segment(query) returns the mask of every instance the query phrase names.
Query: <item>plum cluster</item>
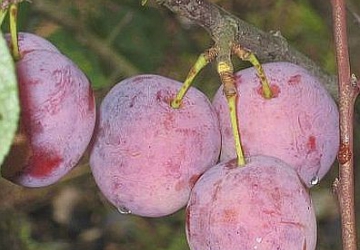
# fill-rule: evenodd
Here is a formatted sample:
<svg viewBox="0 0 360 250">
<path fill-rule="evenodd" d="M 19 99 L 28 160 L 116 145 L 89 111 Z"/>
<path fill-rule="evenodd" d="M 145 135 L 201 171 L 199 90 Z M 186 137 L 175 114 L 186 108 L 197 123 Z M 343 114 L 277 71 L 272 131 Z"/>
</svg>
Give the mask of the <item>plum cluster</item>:
<svg viewBox="0 0 360 250">
<path fill-rule="evenodd" d="M 236 87 L 239 94 L 237 101 L 237 115 L 243 150 L 247 159 L 244 167 L 236 167 L 234 141 L 231 128 L 228 107 L 221 86 L 213 100 L 220 124 L 222 140 L 220 163 L 203 174 L 193 188 L 187 208 L 186 231 L 190 249 L 194 250 L 211 249 L 316 249 L 316 220 L 312 203 L 308 188 L 319 182 L 329 170 L 336 157 L 339 145 L 339 116 L 337 106 L 318 80 L 301 67 L 290 63 L 280 62 L 264 64 L 263 68 L 269 81 L 272 92 L 272 98 L 267 100 L 264 96 L 256 68 L 245 69 L 236 74 Z"/>
<path fill-rule="evenodd" d="M 186 233 L 191 250 L 219 249 L 316 249 L 316 219 L 308 188 L 320 181 L 332 165 L 338 149 L 339 139 L 338 109 L 335 103 L 317 79 L 297 65 L 282 62 L 265 64 L 264 68 L 274 96 L 269 100 L 263 96 L 260 80 L 253 67 L 236 73 L 236 86 L 238 90 L 237 113 L 247 164 L 241 168 L 237 165 L 227 103 L 220 87 L 211 105 L 203 94 L 194 88 L 190 89 L 182 101 L 179 109 L 172 108 L 171 103 L 180 87 L 180 83 L 164 77 L 153 75 L 142 75 L 127 79 L 114 86 L 102 102 L 99 113 L 99 120 L 91 153 L 90 164 L 95 180 L 103 193 L 121 212 L 152 217 L 165 216 L 178 210 L 186 204 Z M 218 163 L 220 147 L 221 155 Z"/>
<path fill-rule="evenodd" d="M 179 107 L 173 108 L 172 103 L 182 83 L 157 75 L 139 75 L 124 80 L 115 85 L 103 99 L 96 116 L 94 95 L 88 80 L 82 71 L 45 39 L 26 33 L 19 33 L 20 60 L 16 62 L 22 111 L 20 127 L 26 135 L 30 150 L 30 154 L 24 167 L 8 176 L 13 182 L 30 187 L 40 187 L 55 183 L 76 165 L 93 138 L 90 148 L 90 165 L 93 176 L 101 192 L 121 213 L 152 217 L 167 216 L 186 206 L 186 235 L 191 250 L 222 249 L 316 249 L 316 218 L 308 189 L 320 181 L 329 170 L 335 159 L 339 144 L 338 107 L 318 80 L 304 69 L 294 64 L 282 62 L 264 64 L 263 68 L 269 81 L 272 94 L 270 99 L 264 97 L 260 80 L 254 67 L 236 73 L 236 86 L 239 94 L 237 101 L 237 116 L 243 149 L 246 157 L 246 164 L 240 168 L 237 164 L 227 102 L 221 86 L 212 102 L 200 91 L 192 87 L 188 90 Z"/>
</svg>

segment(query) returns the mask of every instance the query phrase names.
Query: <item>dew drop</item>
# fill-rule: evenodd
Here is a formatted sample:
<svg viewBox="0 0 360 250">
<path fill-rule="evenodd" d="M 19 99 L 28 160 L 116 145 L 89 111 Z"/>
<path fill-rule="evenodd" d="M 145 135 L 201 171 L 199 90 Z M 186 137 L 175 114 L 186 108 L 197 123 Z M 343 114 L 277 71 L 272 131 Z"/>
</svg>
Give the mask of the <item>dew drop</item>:
<svg viewBox="0 0 360 250">
<path fill-rule="evenodd" d="M 124 215 L 131 214 L 131 211 L 125 207 L 123 206 L 119 207 L 116 209 L 120 212 L 119 213 Z"/>
<path fill-rule="evenodd" d="M 310 184 L 313 186 L 318 184 L 320 180 L 319 177 L 320 176 L 315 175 L 317 176 L 315 176 L 310 180 Z"/>
<path fill-rule="evenodd" d="M 258 249 L 258 243 L 259 245 L 262 241 L 262 238 L 260 237 L 258 237 L 254 240 L 256 241 L 256 245 L 252 248 L 254 249 Z"/>
</svg>

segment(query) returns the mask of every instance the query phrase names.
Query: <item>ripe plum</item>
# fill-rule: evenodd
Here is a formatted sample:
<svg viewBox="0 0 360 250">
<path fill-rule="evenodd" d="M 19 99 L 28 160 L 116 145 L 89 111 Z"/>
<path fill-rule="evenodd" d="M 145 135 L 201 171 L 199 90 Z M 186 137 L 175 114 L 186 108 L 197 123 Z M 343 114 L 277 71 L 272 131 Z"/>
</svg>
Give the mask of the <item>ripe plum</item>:
<svg viewBox="0 0 360 250">
<path fill-rule="evenodd" d="M 327 173 L 335 159 L 339 145 L 339 118 L 337 106 L 320 82 L 304 69 L 294 64 L 282 62 L 264 64 L 263 67 L 274 95 L 272 99 L 265 99 L 262 95 L 260 81 L 254 68 L 245 69 L 236 73 L 236 84 L 239 95 L 237 102 L 237 114 L 239 121 L 239 128 L 244 152 L 246 156 L 261 154 L 277 157 L 294 167 L 305 184 L 309 187 L 318 181 Z M 234 141 L 230 124 L 229 112 L 221 86 L 214 98 L 213 103 L 219 117 L 222 136 L 221 160 L 225 161 L 235 157 Z"/>
<path fill-rule="evenodd" d="M 316 220 L 312 202 L 307 190 L 301 182 L 295 170 L 277 158 L 257 155 L 247 159 L 247 164 L 243 167 L 238 167 L 236 160 L 232 160 L 220 163 L 203 174 L 195 185 L 191 193 L 189 202 L 186 209 L 186 233 L 189 245 L 191 250 L 220 250 L 261 249 L 314 250 L 316 246 Z"/>
<path fill-rule="evenodd" d="M 34 44 L 34 40 L 30 40 L 28 45 L 27 36 L 20 42 L 25 46 L 20 47 L 27 50 L 26 54 L 20 49 L 21 58 L 16 64 L 17 75 L 18 79 L 21 110 L 21 127 L 26 137 L 30 154 L 24 165 L 21 169 L 3 170 L 4 176 L 17 184 L 29 187 L 41 187 L 55 183 L 76 165 L 85 151 L 91 139 L 96 120 L 94 95 L 88 80 L 81 70 L 69 59 L 56 51 L 47 49 L 41 50 Z M 34 49 L 29 48 L 34 45 Z M 12 168 L 17 166 L 8 166 Z"/>
<path fill-rule="evenodd" d="M 90 164 L 94 178 L 105 197 L 122 212 L 130 212 L 137 215 L 152 217 L 164 216 L 175 212 L 186 205 L 192 187 L 201 174 L 217 162 L 220 152 L 220 131 L 216 113 L 206 96 L 195 88 L 191 88 L 182 101 L 180 108 L 174 109 L 169 105 L 181 86 L 180 82 L 156 75 L 140 75 L 123 81 L 114 86 L 103 100 L 99 113 L 99 120 L 90 157 Z"/>
</svg>

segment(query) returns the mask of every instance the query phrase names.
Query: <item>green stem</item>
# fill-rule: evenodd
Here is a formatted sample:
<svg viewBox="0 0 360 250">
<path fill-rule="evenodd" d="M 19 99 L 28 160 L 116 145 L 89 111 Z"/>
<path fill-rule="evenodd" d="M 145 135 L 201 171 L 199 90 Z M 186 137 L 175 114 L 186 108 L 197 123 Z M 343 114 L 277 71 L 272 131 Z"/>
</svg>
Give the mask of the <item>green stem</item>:
<svg viewBox="0 0 360 250">
<path fill-rule="evenodd" d="M 238 162 L 239 167 L 246 164 L 244 155 L 243 153 L 238 125 L 236 107 L 237 93 L 235 84 L 235 80 L 233 72 L 233 65 L 231 61 L 231 57 L 233 45 L 238 43 L 236 38 L 239 34 L 239 24 L 235 18 L 228 14 L 221 8 L 205 0 L 189 0 L 185 1 L 167 0 L 157 0 L 157 2 L 162 3 L 171 10 L 196 22 L 207 29 L 215 43 L 214 48 L 216 48 L 217 71 L 222 82 L 230 111 L 230 116 Z M 189 84 L 197 73 L 197 69 L 195 67 L 194 72 L 191 70 L 189 75 L 178 95 L 172 103 L 171 107 L 179 107 L 182 96 L 186 93 Z M 248 59 L 255 63 L 256 58 L 250 56 Z M 269 96 L 269 89 L 263 92 Z M 200 66 L 202 59 L 199 59 Z"/>
<path fill-rule="evenodd" d="M 19 60 L 20 59 L 20 55 L 18 43 L 17 30 L 17 15 L 18 11 L 17 4 L 11 4 L 10 7 L 10 32 L 11 36 L 12 52 L 13 57 L 15 61 Z"/>
<path fill-rule="evenodd" d="M 246 163 L 242 147 L 241 138 L 238 127 L 237 109 L 236 104 L 237 95 L 235 95 L 227 97 L 228 107 L 229 105 L 230 119 L 231 125 L 234 139 L 235 143 L 235 148 L 237 156 L 237 160 L 238 166 L 244 166 Z"/>
<path fill-rule="evenodd" d="M 233 69 L 232 64 L 227 63 L 221 60 L 218 64 L 217 70 L 220 76 L 224 89 L 224 93 L 226 97 L 229 109 L 230 119 L 231 126 L 234 140 L 238 166 L 244 166 L 246 163 L 242 147 L 238 121 L 237 112 L 237 92 L 235 83 L 235 79 L 233 73 Z"/>
<path fill-rule="evenodd" d="M 184 82 L 173 101 L 171 103 L 171 107 L 177 110 L 180 106 L 183 98 L 189 89 L 193 81 L 196 76 L 208 63 L 214 59 L 217 53 L 215 48 L 212 48 L 207 51 L 203 53 L 199 56 L 197 60 L 190 70 L 189 73 Z"/>
<path fill-rule="evenodd" d="M 256 70 L 257 74 L 260 79 L 261 85 L 262 85 L 263 95 L 265 99 L 271 99 L 273 95 L 272 96 L 272 91 L 271 89 L 265 73 L 262 66 L 255 56 L 255 54 L 247 50 L 242 48 L 238 43 L 237 45 L 233 46 L 233 53 L 234 53 L 242 60 L 250 62 L 254 67 Z"/>
</svg>

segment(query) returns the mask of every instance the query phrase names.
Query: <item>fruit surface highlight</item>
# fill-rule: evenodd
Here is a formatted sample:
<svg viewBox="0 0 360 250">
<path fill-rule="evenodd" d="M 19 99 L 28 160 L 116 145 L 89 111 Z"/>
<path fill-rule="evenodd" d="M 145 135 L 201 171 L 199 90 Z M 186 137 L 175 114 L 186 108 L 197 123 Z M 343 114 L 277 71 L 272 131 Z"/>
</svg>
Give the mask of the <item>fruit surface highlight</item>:
<svg viewBox="0 0 360 250">
<path fill-rule="evenodd" d="M 272 249 L 293 250 L 314 250 L 316 246 L 316 220 L 312 202 L 307 190 L 302 184 L 293 168 L 276 158 L 265 156 L 252 156 L 243 167 L 238 167 L 235 159 L 220 163 L 203 174 L 193 188 L 186 210 L 186 233 L 189 245 L 191 250 L 240 250 L 259 249 L 268 250 Z"/>
<path fill-rule="evenodd" d="M 140 75 L 123 81 L 114 86 L 104 99 L 101 105 L 99 115 L 99 122 L 90 158 L 90 165 L 95 179 L 100 189 L 110 202 L 122 211 L 127 211 L 137 215 L 152 217 L 157 217 L 170 214 L 185 206 L 188 200 L 190 191 L 196 181 L 201 174 L 217 162 L 220 151 L 220 132 L 216 114 L 206 96 L 194 88 L 190 88 L 178 109 L 171 108 L 170 103 L 181 86 L 179 82 L 164 77 L 153 75 Z"/>
<path fill-rule="evenodd" d="M 339 145 L 339 118 L 337 106 L 331 97 L 317 79 L 311 75 L 304 69 L 294 64 L 282 62 L 262 64 L 274 96 L 267 100 L 263 96 L 259 78 L 257 77 L 255 69 L 251 68 L 240 71 L 236 74 L 236 84 L 239 95 L 237 102 L 237 114 L 242 143 L 245 156 L 261 154 L 279 158 L 295 168 L 304 183 L 309 187 L 320 180 L 327 173 L 335 159 Z M 225 161 L 235 157 L 234 140 L 231 130 L 228 107 L 221 86 L 214 98 L 213 103 L 219 117 L 222 136 L 221 160 Z"/>
<path fill-rule="evenodd" d="M 18 35 L 18 44 L 20 52 L 20 56 L 22 57 L 23 55 L 32 51 L 46 50 L 47 51 L 53 52 L 60 53 L 60 52 L 52 43 L 45 39 L 37 35 L 31 33 L 23 32 L 19 32 Z M 7 41 L 9 47 L 11 47 L 12 43 L 10 34 L 6 34 L 5 37 Z"/>
</svg>

